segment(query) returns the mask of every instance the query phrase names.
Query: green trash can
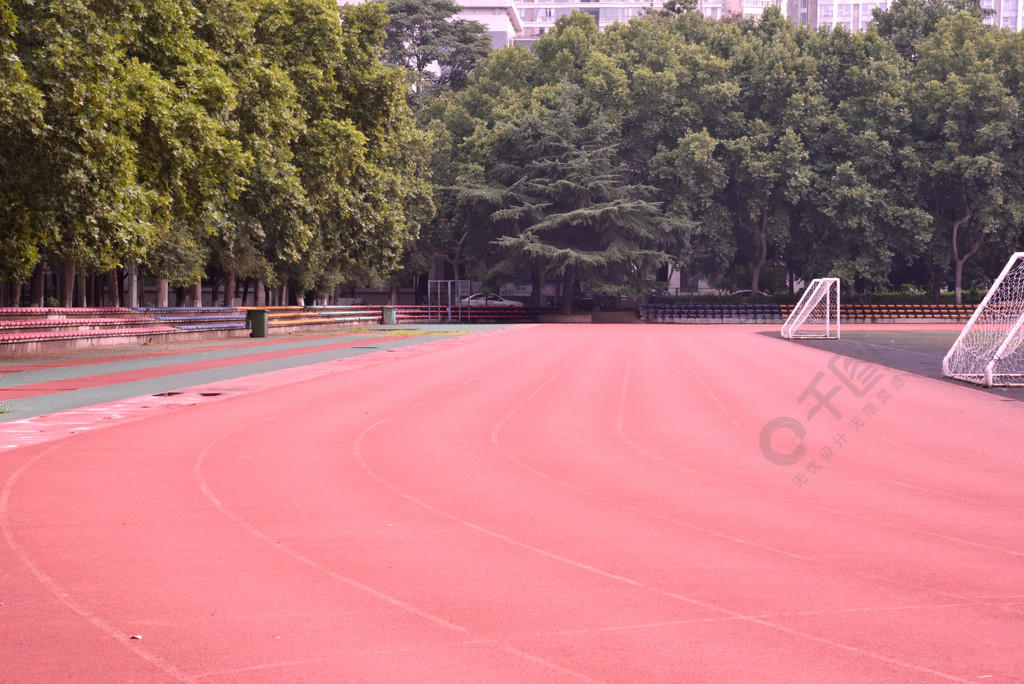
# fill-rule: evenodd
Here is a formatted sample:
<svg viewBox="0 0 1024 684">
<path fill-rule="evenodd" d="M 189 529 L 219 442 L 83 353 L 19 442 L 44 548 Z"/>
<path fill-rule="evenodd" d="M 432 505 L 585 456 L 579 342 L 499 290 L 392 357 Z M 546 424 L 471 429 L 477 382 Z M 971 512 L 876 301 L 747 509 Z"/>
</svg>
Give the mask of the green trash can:
<svg viewBox="0 0 1024 684">
<path fill-rule="evenodd" d="M 246 328 L 251 329 L 250 337 L 263 338 L 268 337 L 269 321 L 269 312 L 264 309 L 249 309 L 246 314 Z"/>
<path fill-rule="evenodd" d="M 382 306 L 381 309 L 382 313 L 381 322 L 384 325 L 397 325 L 397 315 L 396 308 L 392 306 Z"/>
</svg>

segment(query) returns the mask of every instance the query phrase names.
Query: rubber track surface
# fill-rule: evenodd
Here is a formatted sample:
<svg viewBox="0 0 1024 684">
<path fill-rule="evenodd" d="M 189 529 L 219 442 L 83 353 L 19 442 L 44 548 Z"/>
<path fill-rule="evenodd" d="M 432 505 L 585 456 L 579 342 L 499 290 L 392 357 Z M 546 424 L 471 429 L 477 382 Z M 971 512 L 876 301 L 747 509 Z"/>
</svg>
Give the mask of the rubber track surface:
<svg viewBox="0 0 1024 684">
<path fill-rule="evenodd" d="M 547 326 L 509 328 L 195 387 L 171 397 L 130 399 L 77 414 L 75 427 L 60 426 L 59 413 L 39 429 L 50 435 L 0 451 L 0 678 L 8 681 L 367 682 L 1009 682 L 1024 674 L 1024 469 L 1019 446 L 1024 432 L 1021 403 L 777 339 L 758 326 Z M 778 417 L 800 425 L 804 437 L 777 430 L 767 442 L 770 453 L 802 455 L 794 464 L 776 465 L 761 450 L 764 427 Z M 0 441 L 16 427 L 0 424 Z"/>
</svg>

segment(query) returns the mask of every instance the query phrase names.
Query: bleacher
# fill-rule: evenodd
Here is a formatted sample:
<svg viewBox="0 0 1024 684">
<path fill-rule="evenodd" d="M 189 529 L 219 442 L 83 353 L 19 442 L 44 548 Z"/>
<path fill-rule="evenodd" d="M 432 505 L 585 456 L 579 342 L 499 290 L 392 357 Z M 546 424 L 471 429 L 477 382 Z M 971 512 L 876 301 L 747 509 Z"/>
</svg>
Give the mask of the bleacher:
<svg viewBox="0 0 1024 684">
<path fill-rule="evenodd" d="M 330 319 L 337 325 L 364 325 L 379 322 L 381 318 L 381 307 L 368 305 L 344 305 L 340 306 L 309 306 L 305 308 L 309 311 Z"/>
<path fill-rule="evenodd" d="M 13 307 L 0 309 L 0 353 L 11 354 L 30 353 L 45 350 L 58 350 L 112 344 L 143 343 L 157 337 L 162 338 L 175 332 L 175 328 L 144 313 L 125 308 L 61 308 L 57 307 L 37 308 Z"/>
<path fill-rule="evenodd" d="M 404 305 L 395 307 L 397 323 L 418 323 L 441 322 L 484 323 L 529 323 L 538 321 L 538 316 L 547 313 L 553 313 L 553 309 L 546 307 L 490 307 L 480 306 L 451 308 L 450 315 L 447 307 L 420 305 Z"/>
<path fill-rule="evenodd" d="M 841 316 L 843 320 L 854 322 L 876 322 L 922 320 L 935 320 L 965 322 L 974 312 L 976 305 L 965 304 L 841 304 Z"/>
<path fill-rule="evenodd" d="M 304 330 L 337 327 L 337 322 L 332 318 L 305 307 L 291 306 L 253 306 L 251 307 L 151 307 L 137 309 L 182 332 L 209 333 L 223 332 L 226 336 L 241 335 L 247 328 L 247 311 L 252 310 L 264 310 L 268 312 L 269 327 L 279 331 Z"/>
<path fill-rule="evenodd" d="M 683 322 L 717 322 L 782 323 L 793 309 L 793 304 L 754 303 L 746 304 L 719 303 L 659 303 L 640 306 L 640 317 L 642 321 L 656 323 Z M 896 322 L 925 321 L 966 322 L 975 310 L 975 305 L 965 304 L 878 304 L 842 303 L 840 308 L 841 320 L 848 322 Z"/>
<path fill-rule="evenodd" d="M 653 304 L 641 305 L 639 309 L 640 319 L 646 322 L 735 322 L 768 323 L 779 321 L 793 308 L 790 304 L 784 313 L 783 305 L 768 303 L 675 303 L 671 304 Z"/>
<path fill-rule="evenodd" d="M 246 316 L 245 312 L 234 307 L 144 307 L 136 310 L 152 316 L 157 320 L 171 326 L 177 330 L 191 332 L 222 330 L 241 330 L 245 328 Z"/>
</svg>

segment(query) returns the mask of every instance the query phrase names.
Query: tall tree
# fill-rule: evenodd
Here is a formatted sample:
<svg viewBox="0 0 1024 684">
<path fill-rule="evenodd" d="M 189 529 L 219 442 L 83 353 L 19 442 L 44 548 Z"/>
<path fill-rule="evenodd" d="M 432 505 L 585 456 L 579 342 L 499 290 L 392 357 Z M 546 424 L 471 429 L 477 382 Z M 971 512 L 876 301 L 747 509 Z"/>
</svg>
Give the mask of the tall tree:
<svg viewBox="0 0 1024 684">
<path fill-rule="evenodd" d="M 27 78 L 43 97 L 42 125 L 34 124 L 13 139 L 20 141 L 14 185 L 8 185 L 4 209 L 13 209 L 21 216 L 15 221 L 35 243 L 35 250 L 41 257 L 63 266 L 65 276 L 60 300 L 70 306 L 76 265 L 107 271 L 123 259 L 143 252 L 151 236 L 149 209 L 152 195 L 138 183 L 134 136 L 142 114 L 134 90 L 144 79 L 140 65 L 126 54 L 125 37 L 134 29 L 129 8 L 72 0 L 63 3 L 17 0 L 10 5 L 18 20 L 14 55 L 23 67 Z"/>
<path fill-rule="evenodd" d="M 245 184 L 244 171 L 251 162 L 237 138 L 231 115 L 236 106 L 237 88 L 219 63 L 219 54 L 195 33 L 201 15 L 191 0 L 152 0 L 131 6 L 132 29 L 124 34 L 125 53 L 135 66 L 133 92 L 142 117 L 133 137 L 137 152 L 139 180 L 150 196 L 148 219 L 157 234 L 144 260 L 151 274 L 167 279 L 171 285 L 184 287 L 198 283 L 205 274 L 210 253 L 208 238 L 230 230 L 227 216 L 228 204 L 238 196 Z"/>
<path fill-rule="evenodd" d="M 255 278 L 264 283 L 280 283 L 279 271 L 299 261 L 299 255 L 307 250 L 312 233 L 308 224 L 309 210 L 292 147 L 304 129 L 305 114 L 300 106 L 296 89 L 284 68 L 266 56 L 258 38 L 267 28 L 262 24 L 276 17 L 267 0 L 199 0 L 200 18 L 196 28 L 197 35 L 217 53 L 219 62 L 238 90 L 235 107 L 231 114 L 232 132 L 251 161 L 244 171 L 245 186 L 238 198 L 227 205 L 227 224 L 210 238 L 214 265 L 223 273 L 230 288 L 235 277 Z"/>
<path fill-rule="evenodd" d="M 42 93 L 30 83 L 18 55 L 14 39 L 17 31 L 17 20 L 6 0 L 0 0 L 0 281 L 22 282 L 27 279 L 39 258 L 40 238 L 35 234 L 26 203 L 31 199 L 32 168 L 25 162 L 34 147 L 36 140 L 43 134 Z"/>
<path fill-rule="evenodd" d="M 873 20 L 879 35 L 890 42 L 904 59 L 912 63 L 917 62 L 919 47 L 936 31 L 940 21 L 960 13 L 965 12 L 981 20 L 993 11 L 981 9 L 979 0 L 895 0 L 887 10 L 873 9 Z"/>
<path fill-rule="evenodd" d="M 506 260 L 514 265 L 536 262 L 551 275 L 562 279 L 562 311 L 571 314 L 576 283 L 581 280 L 602 282 L 613 274 L 635 293 L 646 284 L 643 280 L 670 257 L 664 250 L 672 231 L 681 229 L 683 221 L 666 218 L 659 204 L 650 200 L 653 188 L 629 184 L 625 168 L 617 160 L 617 131 L 604 120 L 580 121 L 572 87 L 565 87 L 555 110 L 539 109 L 498 134 L 495 147 L 499 159 L 517 161 L 495 164 L 489 175 L 493 184 L 505 193 L 507 207 L 492 214 L 495 221 L 513 221 L 523 228 L 496 241 L 507 250 Z"/>
<path fill-rule="evenodd" d="M 772 254 L 782 255 L 788 243 L 794 211 L 807 192 L 813 180 L 808 154 L 801 131 L 806 122 L 814 118 L 823 106 L 819 86 L 815 77 L 815 63 L 804 42 L 810 34 L 804 29 L 795 27 L 782 17 L 777 8 L 768 8 L 759 22 L 744 23 L 744 38 L 732 56 L 731 71 L 741 94 L 739 105 L 742 119 L 735 133 L 722 140 L 729 181 L 722 196 L 722 204 L 729 211 L 738 234 L 739 254 L 743 256 L 750 273 L 750 291 L 756 293 L 760 290 L 762 270 Z"/>
<path fill-rule="evenodd" d="M 922 45 L 914 79 L 915 124 L 922 164 L 921 187 L 924 205 L 932 217 L 933 244 L 951 259 L 956 302 L 961 303 L 964 265 L 988 242 L 1001 240 L 1010 244 L 1017 238 L 1024 223 L 1024 181 L 1020 174 L 1020 105 L 1003 82 L 999 46 L 1006 37 L 1006 32 L 988 30 L 979 20 L 964 13 L 939 22 L 936 33 Z M 935 251 L 937 266 L 946 261 Z"/>
<path fill-rule="evenodd" d="M 388 17 L 380 3 L 339 6 L 331 0 L 292 0 L 268 5 L 257 36 L 266 56 L 284 69 L 295 86 L 306 124 L 291 147 L 308 206 L 307 222 L 314 236 L 299 260 L 286 269 L 282 276 L 298 290 L 326 294 L 341 282 L 362 283 L 379 280 L 396 266 L 404 245 L 414 236 L 419 223 L 432 209 L 425 179 L 426 142 L 417 129 L 405 99 L 406 85 L 399 71 L 380 62 Z"/>
<path fill-rule="evenodd" d="M 383 59 L 388 63 L 405 67 L 411 72 L 414 92 L 422 94 L 437 86 L 458 89 L 465 85 L 468 75 L 490 50 L 491 44 L 484 25 L 479 22 L 455 18 L 461 8 L 451 0 L 389 0 L 385 3 L 391 19 L 385 29 L 387 35 L 384 45 Z"/>
<path fill-rule="evenodd" d="M 919 254 L 927 237 L 928 215 L 918 208 L 916 195 L 917 153 L 913 146 L 906 68 L 889 43 L 873 32 L 853 34 L 841 27 L 829 32 L 817 34 L 811 44 L 825 108 L 804 127 L 814 182 L 801 207 L 796 237 L 787 257 L 796 275 L 807 279 L 826 275 L 839 276 L 852 294 L 857 283 L 865 287 L 887 286 L 894 258 L 906 262 Z"/>
</svg>

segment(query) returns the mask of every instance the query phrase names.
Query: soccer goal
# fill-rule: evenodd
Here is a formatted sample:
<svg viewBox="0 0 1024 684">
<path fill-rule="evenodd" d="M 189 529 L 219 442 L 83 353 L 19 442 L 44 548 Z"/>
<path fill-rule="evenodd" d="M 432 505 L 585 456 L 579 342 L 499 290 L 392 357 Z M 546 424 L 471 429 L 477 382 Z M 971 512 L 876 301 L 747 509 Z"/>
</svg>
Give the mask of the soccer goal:
<svg viewBox="0 0 1024 684">
<path fill-rule="evenodd" d="M 788 339 L 803 338 L 840 339 L 840 295 L 839 288 L 840 282 L 838 278 L 817 278 L 808 285 L 796 306 L 782 326 L 781 336 Z"/>
<path fill-rule="evenodd" d="M 1024 336 L 1024 251 L 1013 254 L 943 360 L 942 372 L 944 376 L 986 386 L 1024 386 L 1024 350 L 1020 349 Z"/>
</svg>

